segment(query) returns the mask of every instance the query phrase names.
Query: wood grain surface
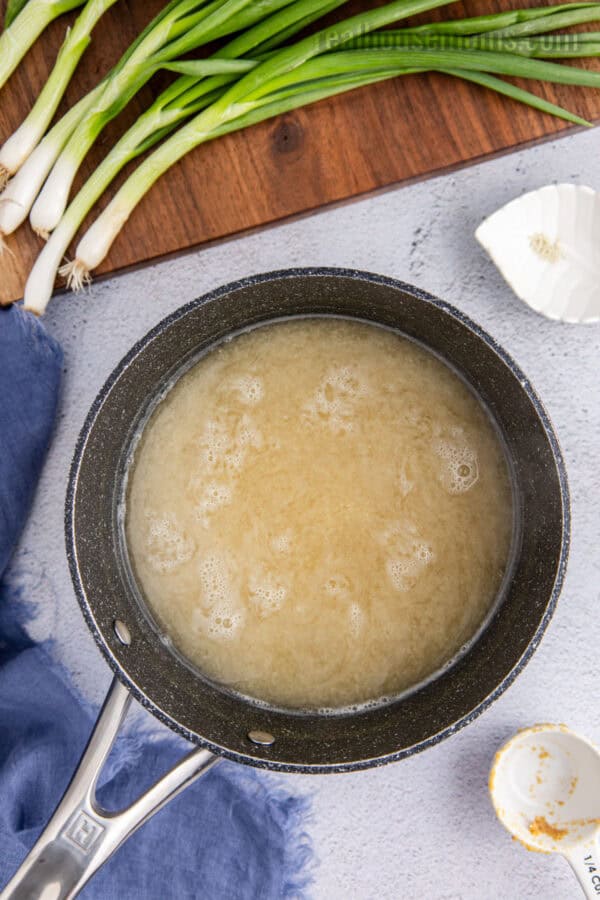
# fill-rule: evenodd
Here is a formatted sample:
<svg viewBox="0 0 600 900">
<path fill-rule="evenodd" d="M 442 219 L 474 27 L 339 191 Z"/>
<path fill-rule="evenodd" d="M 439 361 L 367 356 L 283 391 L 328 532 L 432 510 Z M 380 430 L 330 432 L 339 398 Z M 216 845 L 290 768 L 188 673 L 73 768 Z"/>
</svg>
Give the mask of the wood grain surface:
<svg viewBox="0 0 600 900">
<path fill-rule="evenodd" d="M 564 132 L 566 124 L 474 86 L 436 74 L 404 77 L 328 100 L 200 147 L 165 175 L 143 200 L 120 235 L 98 274 L 111 273 L 247 230 L 401 182 L 423 178 Z M 140 30 L 162 5 L 162 0 L 121 0 L 104 16 L 68 90 L 60 114 L 98 81 Z M 26 115 L 51 68 L 66 28 L 76 14 L 69 14 L 52 25 L 0 93 L 0 141 L 9 136 Z M 10 252 L 0 258 L 0 303 L 21 298 L 25 279 L 41 243 L 26 225 L 7 240 Z M 165 85 L 165 79 L 158 75 L 103 133 L 84 164 L 79 183 L 98 163 L 118 137 Z M 535 86 L 535 91 L 596 123 L 600 120 L 600 91 L 559 86 Z M 416 21 L 472 15 L 541 3 L 522 0 L 475 0 L 449 6 Z M 368 2 L 350 2 L 342 10 L 347 14 L 375 4 Z M 586 65 L 598 69 L 596 60 Z M 123 181 L 127 168 L 114 187 Z"/>
</svg>

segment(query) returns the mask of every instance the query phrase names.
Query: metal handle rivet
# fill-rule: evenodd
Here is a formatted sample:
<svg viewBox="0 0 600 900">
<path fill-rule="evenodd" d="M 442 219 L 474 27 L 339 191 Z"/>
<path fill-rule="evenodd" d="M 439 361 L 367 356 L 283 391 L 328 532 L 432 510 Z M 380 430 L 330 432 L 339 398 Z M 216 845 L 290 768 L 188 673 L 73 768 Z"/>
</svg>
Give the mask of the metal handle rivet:
<svg viewBox="0 0 600 900">
<path fill-rule="evenodd" d="M 122 620 L 116 619 L 113 623 L 113 628 L 116 636 L 122 645 L 127 646 L 131 645 L 131 634 L 127 625 Z"/>
<path fill-rule="evenodd" d="M 275 740 L 274 736 L 268 732 L 257 730 L 253 730 L 248 733 L 249 740 L 255 744 L 263 746 L 269 746 L 273 744 Z"/>
</svg>

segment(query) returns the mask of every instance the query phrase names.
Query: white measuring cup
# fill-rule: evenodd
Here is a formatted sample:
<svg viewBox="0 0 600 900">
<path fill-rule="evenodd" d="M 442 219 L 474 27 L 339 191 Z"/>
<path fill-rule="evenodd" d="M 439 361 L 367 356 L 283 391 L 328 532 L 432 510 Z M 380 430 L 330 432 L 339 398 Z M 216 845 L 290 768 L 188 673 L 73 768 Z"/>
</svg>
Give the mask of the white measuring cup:
<svg viewBox="0 0 600 900">
<path fill-rule="evenodd" d="M 562 725 L 542 724 L 520 731 L 497 752 L 490 774 L 489 787 L 496 814 L 508 831 L 529 849 L 549 853 L 559 853 L 567 859 L 578 878 L 587 898 L 600 898 L 600 851 L 598 843 L 600 832 L 600 752 L 594 744 Z"/>
</svg>

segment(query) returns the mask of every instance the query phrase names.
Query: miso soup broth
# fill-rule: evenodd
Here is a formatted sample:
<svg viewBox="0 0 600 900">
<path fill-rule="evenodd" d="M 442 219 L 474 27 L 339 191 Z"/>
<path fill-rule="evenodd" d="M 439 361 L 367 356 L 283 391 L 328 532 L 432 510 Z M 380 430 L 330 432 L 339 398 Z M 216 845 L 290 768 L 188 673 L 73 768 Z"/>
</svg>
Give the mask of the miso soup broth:
<svg viewBox="0 0 600 900">
<path fill-rule="evenodd" d="M 159 403 L 145 427 L 129 473 L 125 526 L 130 559 L 140 589 L 158 624 L 184 656 L 211 679 L 265 702 L 291 708 L 337 708 L 390 697 L 422 681 L 448 662 L 479 629 L 497 597 L 509 559 L 513 523 L 510 478 L 500 439 L 479 400 L 451 369 L 424 348 L 384 328 L 347 320 L 315 318 L 272 323 L 232 338 L 197 360 Z"/>
</svg>

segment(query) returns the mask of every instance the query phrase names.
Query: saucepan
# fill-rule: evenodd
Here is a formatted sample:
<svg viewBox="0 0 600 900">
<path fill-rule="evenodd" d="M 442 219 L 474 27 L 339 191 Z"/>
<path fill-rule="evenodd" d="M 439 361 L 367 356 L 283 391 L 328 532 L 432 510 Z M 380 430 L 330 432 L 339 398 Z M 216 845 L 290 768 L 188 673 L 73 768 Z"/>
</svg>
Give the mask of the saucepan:
<svg viewBox="0 0 600 900">
<path fill-rule="evenodd" d="M 1 896 L 6 898 L 58 900 L 75 896 L 89 878 L 136 828 L 221 758 L 277 771 L 311 773 L 354 771 L 398 760 L 430 747 L 469 723 L 506 689 L 535 650 L 553 612 L 565 570 L 569 536 L 568 488 L 564 466 L 553 427 L 526 376 L 488 334 L 453 307 L 409 285 L 371 274 L 337 269 L 301 269 L 269 273 L 231 284 L 181 308 L 158 325 L 131 350 L 109 378 L 90 410 L 76 447 L 66 502 L 66 541 L 71 574 L 82 613 L 115 677 L 77 772 L 42 836 Z M 512 474 L 515 517 L 511 563 L 496 607 L 476 639 L 432 680 L 384 705 L 338 714 L 290 711 L 262 705 L 210 681 L 188 663 L 162 634 L 146 608 L 128 562 L 123 533 L 123 485 L 136 436 L 164 387 L 205 349 L 237 331 L 279 319 L 299 316 L 337 316 L 371 322 L 397 331 L 429 348 L 462 376 L 485 405 L 502 438 Z M 94 792 L 97 780 L 132 698 L 196 746 L 179 764 L 129 807 L 115 814 L 101 809 Z"/>
</svg>

